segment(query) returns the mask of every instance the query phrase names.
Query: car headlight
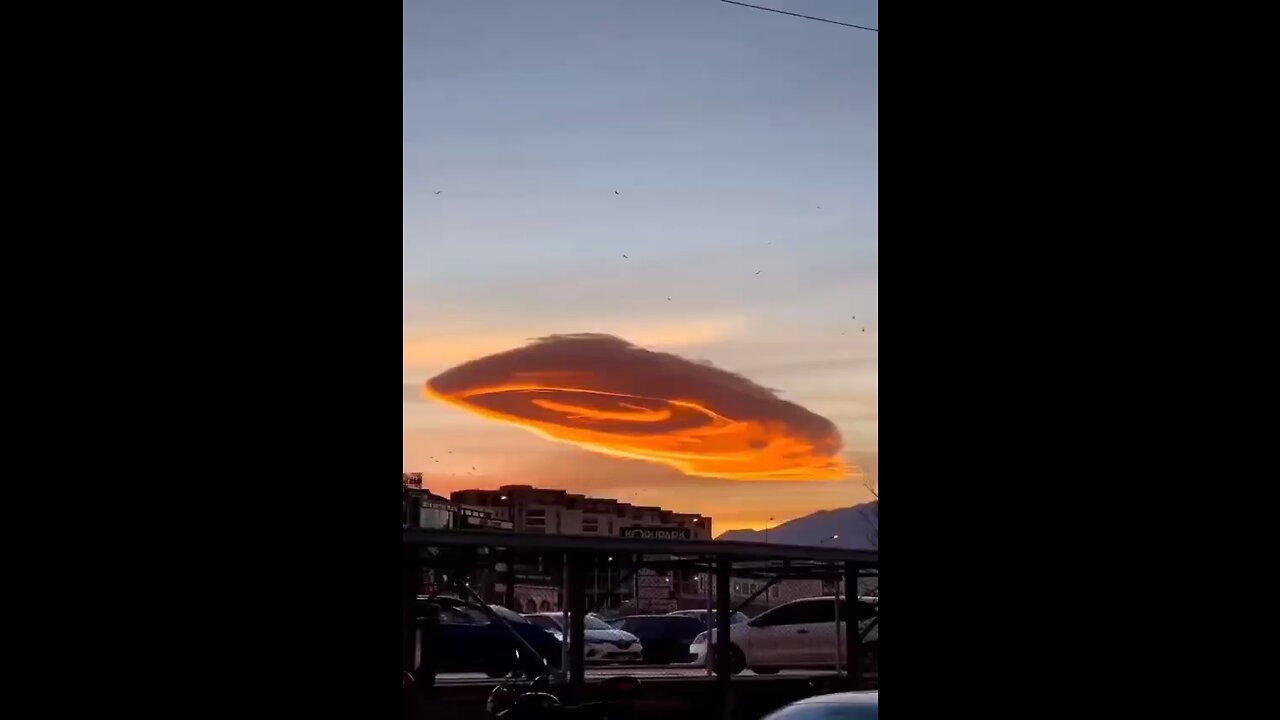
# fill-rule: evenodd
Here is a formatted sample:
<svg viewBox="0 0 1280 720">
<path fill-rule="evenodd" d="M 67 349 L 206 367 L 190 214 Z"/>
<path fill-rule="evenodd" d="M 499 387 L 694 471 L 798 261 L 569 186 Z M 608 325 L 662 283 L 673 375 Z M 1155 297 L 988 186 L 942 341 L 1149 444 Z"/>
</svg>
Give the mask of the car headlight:
<svg viewBox="0 0 1280 720">
<path fill-rule="evenodd" d="M 705 630 L 696 636 L 692 642 L 692 644 L 701 644 L 705 642 L 707 638 L 708 634 Z"/>
</svg>

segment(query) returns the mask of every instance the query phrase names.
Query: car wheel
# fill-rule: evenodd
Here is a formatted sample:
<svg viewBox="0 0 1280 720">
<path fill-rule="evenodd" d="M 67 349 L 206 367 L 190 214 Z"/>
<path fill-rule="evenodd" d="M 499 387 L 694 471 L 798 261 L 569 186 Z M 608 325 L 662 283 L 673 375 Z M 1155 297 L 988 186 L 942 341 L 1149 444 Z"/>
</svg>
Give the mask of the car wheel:
<svg viewBox="0 0 1280 720">
<path fill-rule="evenodd" d="M 760 675 L 771 675 L 776 674 L 780 672 L 780 668 L 771 668 L 753 667 L 752 670 L 755 674 Z"/>
</svg>

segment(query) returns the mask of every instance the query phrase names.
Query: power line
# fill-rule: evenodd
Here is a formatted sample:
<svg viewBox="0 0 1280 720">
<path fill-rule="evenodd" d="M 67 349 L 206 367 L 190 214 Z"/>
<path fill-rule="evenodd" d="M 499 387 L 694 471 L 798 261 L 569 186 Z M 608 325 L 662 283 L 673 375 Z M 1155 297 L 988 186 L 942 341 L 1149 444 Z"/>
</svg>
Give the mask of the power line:
<svg viewBox="0 0 1280 720">
<path fill-rule="evenodd" d="M 874 28 L 847 23 L 826 19 L 770 8 L 747 4 L 733 0 L 720 0 L 723 2 L 750 8 L 757 9 L 807 19 L 869 31 L 878 32 L 878 28 Z"/>
</svg>

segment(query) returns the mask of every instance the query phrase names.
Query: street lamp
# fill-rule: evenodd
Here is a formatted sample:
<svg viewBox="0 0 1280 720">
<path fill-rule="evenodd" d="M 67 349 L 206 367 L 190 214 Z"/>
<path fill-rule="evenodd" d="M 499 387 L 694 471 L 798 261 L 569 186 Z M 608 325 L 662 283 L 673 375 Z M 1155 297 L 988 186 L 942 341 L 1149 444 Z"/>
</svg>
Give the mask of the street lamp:
<svg viewBox="0 0 1280 720">
<path fill-rule="evenodd" d="M 831 536 L 820 540 L 820 545 L 830 540 L 838 539 L 839 535 L 835 534 Z"/>
</svg>

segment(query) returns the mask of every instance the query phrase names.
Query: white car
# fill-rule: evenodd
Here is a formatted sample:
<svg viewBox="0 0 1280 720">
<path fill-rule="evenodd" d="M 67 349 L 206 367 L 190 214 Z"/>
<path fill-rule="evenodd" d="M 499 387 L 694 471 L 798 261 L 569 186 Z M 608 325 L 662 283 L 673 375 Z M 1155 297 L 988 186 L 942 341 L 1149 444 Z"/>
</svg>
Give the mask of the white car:
<svg viewBox="0 0 1280 720">
<path fill-rule="evenodd" d="M 878 691 L 870 692 L 843 692 L 814 696 L 794 702 L 766 716 L 763 720 L 878 720 Z"/>
<path fill-rule="evenodd" d="M 749 668 L 759 674 L 771 674 L 783 669 L 820 669 L 833 668 L 836 661 L 837 636 L 835 599 L 831 597 L 818 597 L 793 601 L 773 608 L 747 622 L 730 626 L 730 671 L 735 674 Z M 864 629 L 871 627 L 863 642 L 878 642 L 878 628 L 868 623 L 875 614 L 877 598 L 861 598 L 859 604 L 859 618 Z M 707 661 L 710 648 L 708 636 L 714 644 L 716 630 L 698 635 L 690 646 L 693 665 L 703 665 Z M 840 603 L 841 635 L 845 635 L 848 603 L 843 597 Z M 841 654 L 847 657 L 847 648 Z"/>
<path fill-rule="evenodd" d="M 638 638 L 630 633 L 613 628 L 595 616 L 588 614 L 584 618 L 585 661 L 589 663 L 640 662 L 642 658 L 642 645 Z M 566 642 L 567 622 L 563 613 L 548 612 L 523 615 L 531 622 L 553 632 L 562 642 Z"/>
</svg>

